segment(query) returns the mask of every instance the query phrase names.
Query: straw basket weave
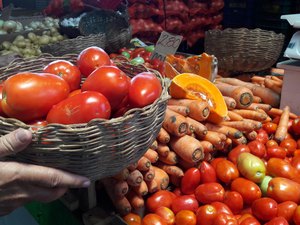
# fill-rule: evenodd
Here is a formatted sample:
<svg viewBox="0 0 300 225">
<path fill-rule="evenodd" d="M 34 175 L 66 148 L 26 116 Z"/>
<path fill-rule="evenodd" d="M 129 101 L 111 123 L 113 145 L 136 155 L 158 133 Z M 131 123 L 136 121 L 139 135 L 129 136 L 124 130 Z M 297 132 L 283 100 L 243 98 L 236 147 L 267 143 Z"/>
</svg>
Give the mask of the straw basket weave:
<svg viewBox="0 0 300 225">
<path fill-rule="evenodd" d="M 166 103 L 169 96 L 167 90 L 167 81 L 161 77 L 158 72 L 154 71 L 161 81 L 163 90 L 161 97 L 152 104 L 143 108 L 130 109 L 123 117 L 114 118 L 109 120 L 99 119 L 94 119 L 88 123 L 67 125 L 57 124 L 48 124 L 47 126 L 36 129 L 16 119 L 0 117 L 0 136 L 4 135 L 20 127 L 32 130 L 33 134 L 33 140 L 31 145 L 23 151 L 13 156 L 9 156 L 7 159 L 57 168 L 86 176 L 93 180 L 99 179 L 116 174 L 131 163 L 136 162 L 146 151 L 151 145 L 155 139 L 161 127 L 164 117 L 166 107 Z M 15 73 L 24 71 L 41 72 L 41 69 L 50 62 L 59 59 L 63 59 L 75 62 L 77 55 L 66 55 L 58 57 L 45 54 L 38 58 L 28 59 L 18 59 L 7 66 L 0 68 L 0 79 L 6 79 Z M 138 73 L 146 70 L 144 66 L 135 67 L 120 61 L 116 63 L 120 69 L 125 71 L 131 77 Z"/>
<path fill-rule="evenodd" d="M 205 32 L 205 52 L 216 56 L 218 60 L 218 67 L 221 72 L 229 73 L 244 72 L 253 72 L 262 71 L 268 69 L 274 65 L 278 59 L 281 53 L 285 36 L 282 34 L 278 34 L 272 31 L 258 29 L 236 28 L 237 29 L 228 28 L 223 30 L 210 30 Z"/>
</svg>

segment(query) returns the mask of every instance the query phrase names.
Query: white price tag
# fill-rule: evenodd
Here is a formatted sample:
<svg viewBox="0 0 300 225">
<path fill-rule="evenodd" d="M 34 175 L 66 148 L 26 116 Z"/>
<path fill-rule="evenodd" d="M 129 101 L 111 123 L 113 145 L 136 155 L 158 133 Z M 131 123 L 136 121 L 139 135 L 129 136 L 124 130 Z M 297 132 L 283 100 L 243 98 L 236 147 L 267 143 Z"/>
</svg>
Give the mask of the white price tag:
<svg viewBox="0 0 300 225">
<path fill-rule="evenodd" d="M 181 42 L 183 37 L 179 35 L 172 34 L 165 31 L 163 31 L 160 36 L 155 46 L 154 52 L 152 53 L 151 58 L 152 59 L 157 58 L 163 61 L 168 54 L 175 54 Z"/>
</svg>

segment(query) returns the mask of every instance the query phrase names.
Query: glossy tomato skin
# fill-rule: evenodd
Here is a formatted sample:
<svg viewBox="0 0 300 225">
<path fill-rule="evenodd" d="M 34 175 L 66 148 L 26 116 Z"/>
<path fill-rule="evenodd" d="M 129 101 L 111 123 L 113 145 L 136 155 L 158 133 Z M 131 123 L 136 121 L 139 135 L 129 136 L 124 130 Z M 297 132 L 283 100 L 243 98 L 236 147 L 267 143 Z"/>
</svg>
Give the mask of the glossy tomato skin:
<svg viewBox="0 0 300 225">
<path fill-rule="evenodd" d="M 211 205 L 216 209 L 217 213 L 218 214 L 223 213 L 233 215 L 233 213 L 229 207 L 223 202 L 217 201 L 213 202 L 209 205 Z"/>
<path fill-rule="evenodd" d="M 58 76 L 52 74 L 42 73 L 19 73 L 8 78 L 5 82 L 3 88 L 3 98 L 1 102 L 3 111 L 7 116 L 15 118 L 21 120 L 25 122 L 45 117 L 53 105 L 58 103 L 68 97 L 69 91 L 69 86 L 65 80 Z"/>
<path fill-rule="evenodd" d="M 211 203 L 215 201 L 223 201 L 224 197 L 225 191 L 222 185 L 218 183 L 202 183 L 204 184 L 200 184 L 195 190 L 195 196 L 198 201 L 203 204 L 207 204 Z"/>
<path fill-rule="evenodd" d="M 300 155 L 294 155 L 296 156 L 292 157 L 291 164 L 298 172 L 300 175 Z"/>
<path fill-rule="evenodd" d="M 271 122 L 268 122 L 263 124 L 263 128 L 269 135 L 274 134 L 275 134 L 276 130 L 277 130 L 277 126 L 279 126 L 275 123 Z"/>
<path fill-rule="evenodd" d="M 300 133 L 300 117 L 297 117 L 297 118 L 293 120 L 292 125 L 292 129 L 295 134 L 299 135 Z"/>
<path fill-rule="evenodd" d="M 198 209 L 199 205 L 199 204 L 195 197 L 193 197 L 189 195 L 183 195 L 175 198 L 172 203 L 171 206 L 172 211 L 176 214 L 180 211 L 183 210 L 190 210 L 194 212 Z"/>
<path fill-rule="evenodd" d="M 189 210 L 182 210 L 176 214 L 175 217 L 175 224 L 178 225 L 196 225 L 197 221 L 196 220 L 196 216 L 194 212 Z"/>
<path fill-rule="evenodd" d="M 231 214 L 221 213 L 217 215 L 213 223 L 213 225 L 238 225 L 238 222 L 234 215 Z"/>
<path fill-rule="evenodd" d="M 156 209 L 162 206 L 164 206 L 170 208 L 173 201 L 173 197 L 171 192 L 167 190 L 160 190 L 156 192 L 146 199 L 146 207 L 147 211 L 154 213 Z"/>
<path fill-rule="evenodd" d="M 102 93 L 109 101 L 113 112 L 119 107 L 123 100 L 127 95 L 129 90 L 130 84 L 129 80 L 126 74 L 118 68 L 114 66 L 103 66 L 96 69 L 86 78 L 82 85 L 82 91 L 96 91 Z"/>
<path fill-rule="evenodd" d="M 289 225 L 288 221 L 283 217 L 276 217 L 266 223 L 264 224 L 267 225 Z"/>
<path fill-rule="evenodd" d="M 205 161 L 202 161 L 199 167 L 201 180 L 201 183 L 204 183 L 217 182 L 217 178 L 215 168 L 209 163 Z"/>
<path fill-rule="evenodd" d="M 294 213 L 297 207 L 297 204 L 295 202 L 291 201 L 285 201 L 283 202 L 278 204 L 278 209 L 277 216 L 282 217 L 283 217 L 289 222 L 291 222 L 293 218 Z"/>
<path fill-rule="evenodd" d="M 225 203 L 231 210 L 234 214 L 236 214 L 240 213 L 243 208 L 244 203 L 243 202 L 243 198 L 241 194 L 239 192 L 227 190 L 225 193 L 223 203 Z"/>
<path fill-rule="evenodd" d="M 209 204 L 206 204 L 199 207 L 196 212 L 197 221 L 197 225 L 212 225 L 214 220 L 215 219 L 217 215 L 217 211 L 215 207 Z"/>
<path fill-rule="evenodd" d="M 163 218 L 167 224 L 168 225 L 173 225 L 175 222 L 175 215 L 173 211 L 170 208 L 162 206 L 158 208 L 157 208 L 155 212 L 155 214 L 156 214 Z"/>
<path fill-rule="evenodd" d="M 181 186 L 180 184 L 181 192 L 184 194 L 193 194 L 196 188 L 200 183 L 201 179 L 200 171 L 198 168 L 194 168 L 194 167 L 185 171 L 184 175 L 181 180 Z"/>
<path fill-rule="evenodd" d="M 255 140 L 257 140 L 263 143 L 263 144 L 267 144 L 266 143 L 269 139 L 268 133 L 263 129 L 262 128 L 257 131 L 257 136 Z"/>
<path fill-rule="evenodd" d="M 246 218 L 239 223 L 239 225 L 261 225 L 261 223 L 254 217 L 249 217 L 247 218 Z"/>
<path fill-rule="evenodd" d="M 77 58 L 77 65 L 79 69 L 84 77 L 88 77 L 95 69 L 105 65 L 111 65 L 110 57 L 109 56 L 102 48 L 94 46 L 92 46 L 87 48 L 80 52 Z"/>
<path fill-rule="evenodd" d="M 32 130 L 35 131 L 36 131 L 40 128 L 44 127 L 49 124 L 48 123 L 46 120 L 33 120 L 35 121 L 30 121 L 26 123 L 29 125 L 30 125 Z"/>
<path fill-rule="evenodd" d="M 274 146 L 270 147 L 267 147 L 267 153 L 266 157 L 267 159 L 272 158 L 277 158 L 284 159 L 287 155 L 287 151 L 283 148 L 279 146 Z"/>
<path fill-rule="evenodd" d="M 300 224 L 300 205 L 298 205 L 295 210 L 294 213 L 293 217 L 293 221 L 296 225 Z"/>
<path fill-rule="evenodd" d="M 286 150 L 287 154 L 287 156 L 293 156 L 294 151 L 297 149 L 297 143 L 294 139 L 290 138 L 286 139 L 284 139 L 280 144 L 279 146 L 284 148 Z"/>
<path fill-rule="evenodd" d="M 90 91 L 86 91 L 68 98 L 64 100 L 52 107 L 47 116 L 46 120 L 50 123 L 72 124 L 85 123 L 89 122 L 91 120 L 96 118 L 109 119 L 111 112 L 111 108 L 109 103 L 105 96 L 98 92 Z"/>
<path fill-rule="evenodd" d="M 268 221 L 276 217 L 277 215 L 278 209 L 277 202 L 271 198 L 267 197 L 263 197 L 263 198 L 256 199 L 252 204 L 251 207 L 253 215 L 260 220 L 264 221 Z"/>
<path fill-rule="evenodd" d="M 80 88 L 81 77 L 81 73 L 77 66 L 76 66 L 72 63 L 66 60 L 55 60 L 44 67 L 43 72 L 45 73 L 49 73 L 54 74 L 60 76 L 69 84 L 70 90 L 71 91 L 75 90 Z"/>
<path fill-rule="evenodd" d="M 256 156 L 260 158 L 263 158 L 266 154 L 266 148 L 264 144 L 264 143 L 261 142 L 257 140 L 253 140 L 255 141 L 252 141 L 247 144 L 250 150 L 250 154 L 251 153 Z"/>
<path fill-rule="evenodd" d="M 297 181 L 300 180 L 299 174 L 297 170 L 291 164 L 291 163 L 286 161 L 286 160 L 278 158 L 270 158 L 267 162 L 267 171 L 270 176 L 277 177 L 284 177 L 293 180 Z"/>
<path fill-rule="evenodd" d="M 129 104 L 133 107 L 141 108 L 148 105 L 152 104 L 155 100 L 159 98 L 162 92 L 162 87 L 160 82 L 156 75 L 150 72 L 143 72 L 134 76 L 131 80 L 130 88 L 129 89 L 128 98 Z"/>
<path fill-rule="evenodd" d="M 237 146 L 231 150 L 228 154 L 228 160 L 229 160 L 235 164 L 237 163 L 237 159 L 239 154 L 243 152 L 250 152 L 250 150 L 248 146 L 246 145 L 239 145 Z"/>
<path fill-rule="evenodd" d="M 226 159 L 222 160 L 216 164 L 216 174 L 218 179 L 226 184 L 232 183 L 230 182 L 239 176 L 239 172 L 235 164 L 234 164 L 230 161 Z"/>
<path fill-rule="evenodd" d="M 137 222 L 135 223 L 140 224 L 142 220 L 140 216 L 137 214 L 131 212 L 131 213 L 128 214 L 122 217 L 123 219 L 127 224 L 131 225 L 132 222 Z"/>
<path fill-rule="evenodd" d="M 166 221 L 161 217 L 159 215 L 152 213 L 150 213 L 146 215 L 142 218 L 142 223 L 140 224 L 145 225 L 167 225 Z"/>
<path fill-rule="evenodd" d="M 244 203 L 250 205 L 251 205 L 253 201 L 260 198 L 262 194 L 262 193 L 258 185 L 252 181 L 246 179 L 242 177 L 237 177 L 231 184 L 231 189 L 232 191 L 236 191 L 240 193 L 242 195 Z"/>
</svg>

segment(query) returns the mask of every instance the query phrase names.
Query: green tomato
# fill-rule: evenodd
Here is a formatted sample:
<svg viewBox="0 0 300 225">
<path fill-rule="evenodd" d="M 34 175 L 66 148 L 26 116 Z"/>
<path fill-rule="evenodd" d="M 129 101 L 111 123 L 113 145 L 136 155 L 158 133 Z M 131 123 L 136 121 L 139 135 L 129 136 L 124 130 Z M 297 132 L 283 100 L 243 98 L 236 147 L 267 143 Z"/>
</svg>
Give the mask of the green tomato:
<svg viewBox="0 0 300 225">
<path fill-rule="evenodd" d="M 266 175 L 263 179 L 260 184 L 260 188 L 263 196 L 267 196 L 267 192 L 268 186 L 269 183 L 272 178 L 271 176 Z"/>
<path fill-rule="evenodd" d="M 128 59 L 130 58 L 130 53 L 126 51 L 124 51 L 120 54 L 122 55 Z"/>
<path fill-rule="evenodd" d="M 142 64 L 146 62 L 145 61 L 142 57 L 136 57 L 130 61 L 131 64 L 136 65 Z"/>
<path fill-rule="evenodd" d="M 264 162 L 258 157 L 248 152 L 242 152 L 244 153 L 240 153 L 237 159 L 237 167 L 242 176 L 256 183 L 260 183 L 262 181 L 266 174 L 266 168 Z"/>
<path fill-rule="evenodd" d="M 154 45 L 151 45 L 144 47 L 145 50 L 149 52 L 153 52 L 155 48 L 155 46 Z"/>
</svg>

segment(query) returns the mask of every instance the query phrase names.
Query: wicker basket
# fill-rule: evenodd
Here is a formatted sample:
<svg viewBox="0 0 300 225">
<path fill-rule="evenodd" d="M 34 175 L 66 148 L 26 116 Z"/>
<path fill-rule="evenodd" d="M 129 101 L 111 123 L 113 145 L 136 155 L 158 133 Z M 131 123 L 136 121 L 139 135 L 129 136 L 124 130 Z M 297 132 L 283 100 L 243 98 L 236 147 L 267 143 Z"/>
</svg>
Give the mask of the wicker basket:
<svg viewBox="0 0 300 225">
<path fill-rule="evenodd" d="M 131 163 L 136 162 L 146 151 L 154 141 L 161 127 L 165 112 L 167 100 L 169 97 L 167 90 L 167 81 L 161 77 L 159 73 L 154 71 L 161 80 L 163 88 L 163 91 L 159 99 L 152 104 L 143 108 L 130 109 L 123 117 L 114 118 L 109 120 L 99 119 L 95 119 L 85 124 L 74 124 L 70 125 L 50 124 L 42 128 L 36 129 L 16 119 L 0 117 L 0 136 L 4 135 L 20 127 L 33 130 L 33 142 L 27 149 L 13 156 L 10 156 L 6 159 L 57 168 L 86 176 L 93 180 L 99 179 L 116 174 Z M 0 68 L 0 79 L 5 79 L 18 72 L 27 71 L 40 72 L 42 68 L 50 62 L 59 59 L 64 59 L 72 62 L 76 61 L 77 55 L 67 55 L 60 57 L 56 57 L 46 54 L 38 58 L 26 59 L 18 59 L 7 66 Z M 138 73 L 146 70 L 144 66 L 135 67 L 120 61 L 115 63 L 131 77 Z"/>
<path fill-rule="evenodd" d="M 221 73 L 257 72 L 268 69 L 274 65 L 278 59 L 281 53 L 285 36 L 282 34 L 276 34 L 276 32 L 259 29 L 254 29 L 238 28 L 236 29 L 228 28 L 223 30 L 210 30 L 205 33 L 205 52 L 216 56 L 218 60 L 218 67 Z"/>
<path fill-rule="evenodd" d="M 68 54 L 78 54 L 83 50 L 89 47 L 94 46 L 100 47 L 104 49 L 106 40 L 105 39 L 105 34 L 90 34 L 92 35 L 84 36 L 78 36 L 77 38 L 71 39 L 66 39 L 62 41 L 53 44 L 41 46 L 41 52 L 50 54 L 54 56 L 62 56 Z"/>
<path fill-rule="evenodd" d="M 95 10 L 88 13 L 82 17 L 79 23 L 79 28 L 82 35 L 97 34 L 104 33 L 106 37 L 106 45 L 105 49 L 108 53 L 117 52 L 121 48 L 129 44 L 131 39 L 131 28 L 127 17 L 114 11 L 108 10 Z"/>
</svg>

